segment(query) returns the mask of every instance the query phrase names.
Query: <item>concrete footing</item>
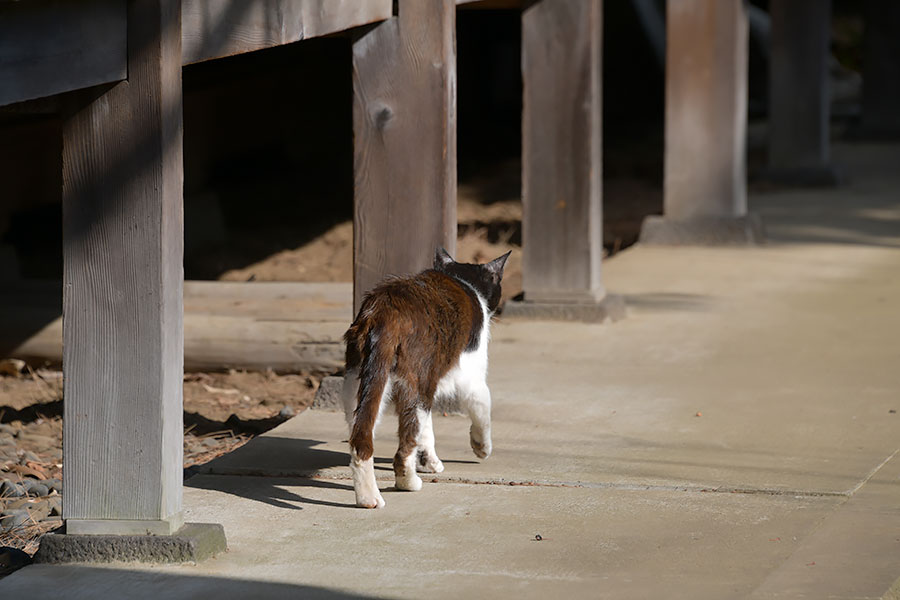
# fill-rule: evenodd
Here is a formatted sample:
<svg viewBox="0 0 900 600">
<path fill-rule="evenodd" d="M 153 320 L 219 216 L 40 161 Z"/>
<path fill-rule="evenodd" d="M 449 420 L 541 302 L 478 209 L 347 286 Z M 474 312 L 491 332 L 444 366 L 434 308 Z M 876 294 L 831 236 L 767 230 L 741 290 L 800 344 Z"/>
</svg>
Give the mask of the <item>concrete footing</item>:
<svg viewBox="0 0 900 600">
<path fill-rule="evenodd" d="M 188 523 L 171 535 L 80 535 L 61 533 L 51 533 L 44 536 L 33 560 L 37 563 L 74 563 L 140 562 L 163 563 L 197 562 L 207 559 L 227 549 L 224 528 L 217 523 Z"/>
<path fill-rule="evenodd" d="M 618 321 L 625 317 L 626 313 L 624 297 L 614 294 L 606 294 L 600 301 L 591 303 L 582 303 L 578 302 L 568 303 L 541 302 L 525 300 L 519 301 L 508 301 L 504 306 L 502 315 L 504 319 L 560 320 L 598 323 L 607 320 Z"/>
<path fill-rule="evenodd" d="M 752 213 L 739 217 L 709 217 L 680 221 L 656 215 L 648 216 L 643 222 L 639 242 L 648 245 L 692 245 L 707 246 L 730 245 L 757 245 L 763 242 L 765 237 L 761 219 Z"/>
</svg>

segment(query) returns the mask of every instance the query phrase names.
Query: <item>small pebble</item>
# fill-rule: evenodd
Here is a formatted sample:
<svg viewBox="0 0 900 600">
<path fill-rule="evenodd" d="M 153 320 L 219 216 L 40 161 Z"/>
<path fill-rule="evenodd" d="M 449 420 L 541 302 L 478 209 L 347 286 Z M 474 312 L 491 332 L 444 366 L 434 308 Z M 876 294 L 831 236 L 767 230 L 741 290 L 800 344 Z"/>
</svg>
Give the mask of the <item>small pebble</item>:
<svg viewBox="0 0 900 600">
<path fill-rule="evenodd" d="M 279 416 L 286 419 L 295 416 L 295 410 L 290 406 L 285 406 L 279 411 Z"/>
<path fill-rule="evenodd" d="M 62 481 L 58 478 L 52 478 L 44 481 L 43 483 L 49 487 L 50 489 L 60 493 L 62 492 Z"/>
<path fill-rule="evenodd" d="M 41 463 L 43 462 L 36 454 L 30 451 L 25 451 L 21 459 L 20 460 L 20 464 L 24 465 L 28 462 L 32 462 Z"/>
<path fill-rule="evenodd" d="M 0 485 L 0 497 L 5 497 L 18 498 L 25 495 L 25 491 L 22 485 L 5 479 Z"/>
<path fill-rule="evenodd" d="M 895 409 L 889 409 L 889 411 L 887 411 L 891 414 L 896 414 L 897 412 L 897 410 Z"/>
<path fill-rule="evenodd" d="M 34 480 L 29 480 L 24 483 L 25 490 L 29 495 L 41 497 L 46 496 L 50 493 L 50 488 L 42 482 Z"/>
<path fill-rule="evenodd" d="M 534 539 L 537 541 L 542 541 L 543 538 L 542 537 L 540 534 L 536 534 Z"/>
<path fill-rule="evenodd" d="M 17 509 L 7 509 L 0 513 L 0 532 L 7 532 L 17 528 L 26 523 L 29 519 L 30 515 L 28 510 L 24 508 L 19 508 Z"/>
</svg>

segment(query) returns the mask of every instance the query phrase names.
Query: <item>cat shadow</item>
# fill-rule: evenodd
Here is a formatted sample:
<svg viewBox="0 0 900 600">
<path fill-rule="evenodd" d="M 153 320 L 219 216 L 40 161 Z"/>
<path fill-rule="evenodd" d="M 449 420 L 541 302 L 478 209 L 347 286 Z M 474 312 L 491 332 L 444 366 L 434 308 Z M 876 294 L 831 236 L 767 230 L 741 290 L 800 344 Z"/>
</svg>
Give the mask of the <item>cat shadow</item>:
<svg viewBox="0 0 900 600">
<path fill-rule="evenodd" d="M 356 508 L 355 502 L 342 503 L 323 500 L 298 493 L 295 488 L 328 489 L 347 490 L 350 494 L 347 498 L 354 499 L 352 485 L 326 480 L 314 479 L 306 477 L 290 477 L 278 478 L 247 476 L 218 476 L 214 474 L 194 476 L 187 480 L 184 485 L 191 488 L 218 491 L 283 509 L 304 510 L 302 504 L 342 508 Z"/>
<path fill-rule="evenodd" d="M 352 484 L 315 477 L 321 470 L 349 465 L 349 457 L 347 453 L 316 447 L 326 443 L 320 440 L 262 436 L 230 453 L 217 458 L 207 463 L 188 468 L 185 472 L 186 479 L 184 485 L 192 488 L 214 490 L 281 508 L 299 510 L 303 508 L 297 504 L 305 504 L 345 508 L 355 508 L 354 502 L 340 503 L 313 497 L 285 488 L 334 489 L 353 491 Z"/>
</svg>

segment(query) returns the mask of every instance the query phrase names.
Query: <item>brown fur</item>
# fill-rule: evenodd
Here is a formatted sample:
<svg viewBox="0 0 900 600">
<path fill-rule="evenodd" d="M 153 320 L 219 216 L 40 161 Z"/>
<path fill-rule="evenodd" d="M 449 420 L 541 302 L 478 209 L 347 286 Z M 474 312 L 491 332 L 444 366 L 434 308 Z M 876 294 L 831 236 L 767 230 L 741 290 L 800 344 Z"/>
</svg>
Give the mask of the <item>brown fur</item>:
<svg viewBox="0 0 900 600">
<path fill-rule="evenodd" d="M 418 427 L 416 409 L 420 407 L 430 412 L 438 382 L 453 366 L 474 335 L 480 332 L 483 316 L 480 304 L 471 289 L 447 274 L 434 270 L 429 270 L 411 277 L 391 279 L 377 287 L 365 297 L 357 318 L 346 334 L 348 369 L 360 369 L 360 383 L 350 442 L 361 461 L 370 458 L 373 452 L 372 436 L 388 374 L 394 378 L 393 396 L 399 418 L 400 445 L 394 459 L 395 474 L 403 474 L 405 457 L 415 450 Z"/>
</svg>

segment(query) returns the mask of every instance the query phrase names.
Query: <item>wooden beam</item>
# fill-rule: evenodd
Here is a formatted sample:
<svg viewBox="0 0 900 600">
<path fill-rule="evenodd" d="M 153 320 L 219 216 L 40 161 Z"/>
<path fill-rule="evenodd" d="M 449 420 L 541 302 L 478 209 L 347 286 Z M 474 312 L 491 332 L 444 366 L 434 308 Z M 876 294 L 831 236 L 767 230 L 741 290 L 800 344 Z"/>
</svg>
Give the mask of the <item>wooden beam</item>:
<svg viewBox="0 0 900 600">
<path fill-rule="evenodd" d="M 601 77 L 602 2 L 598 0 L 539 0 L 522 13 L 523 113 L 522 117 L 523 283 L 526 302 L 598 302 L 605 294 L 601 279 L 602 238 Z"/>
<path fill-rule="evenodd" d="M 747 112 L 748 28 L 746 9 L 743 0 L 667 0 L 666 111 L 665 136 L 664 217 L 647 217 L 642 228 L 641 239 L 643 243 L 674 244 L 738 244 L 755 243 L 762 238 L 761 225 L 756 217 L 747 213 L 745 152 Z"/>
<path fill-rule="evenodd" d="M 400 0 L 398 15 L 357 37 L 353 44 L 354 199 L 354 311 L 358 308 L 363 294 L 386 275 L 415 272 L 431 266 L 436 246 L 442 246 L 454 254 L 456 235 L 456 114 L 455 7 L 453 0 Z"/>
<path fill-rule="evenodd" d="M 770 4 L 771 26 L 771 46 L 769 76 L 769 107 L 768 178 L 803 184 L 835 184 L 838 176 L 830 163 L 830 108 L 831 102 L 828 66 L 831 31 L 831 0 L 773 0 Z"/>
<path fill-rule="evenodd" d="M 30 0 L 26 2 L 0 2 L 0 106 L 61 93 L 90 86 L 124 80 L 127 74 L 126 47 L 126 4 L 120 0 L 82 0 L 78 2 L 67 0 Z"/>
<path fill-rule="evenodd" d="M 338 32 L 387 19 L 392 16 L 392 0 L 256 0 L 183 0 L 183 65 L 262 49 Z"/>
<path fill-rule="evenodd" d="M 183 283 L 181 33 L 181 0 L 129 0 L 128 5 L 128 80 L 81 100 L 64 123 L 63 172 L 64 296 L 63 302 L 65 395 L 64 436 L 64 512 L 68 533 L 167 534 L 179 528 L 182 518 L 182 384 L 183 362 L 182 291 Z"/>
</svg>

